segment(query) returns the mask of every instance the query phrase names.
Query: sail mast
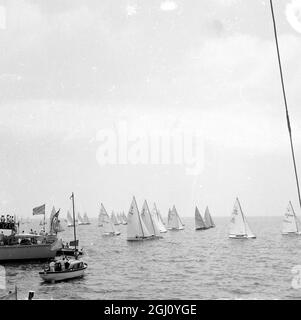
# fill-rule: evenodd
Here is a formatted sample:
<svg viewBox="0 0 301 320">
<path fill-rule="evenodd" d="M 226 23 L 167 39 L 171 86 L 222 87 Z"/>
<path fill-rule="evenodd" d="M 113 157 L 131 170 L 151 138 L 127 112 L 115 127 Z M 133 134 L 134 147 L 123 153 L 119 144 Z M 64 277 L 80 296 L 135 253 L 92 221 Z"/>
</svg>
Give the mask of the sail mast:
<svg viewBox="0 0 301 320">
<path fill-rule="evenodd" d="M 75 220 L 75 216 L 74 201 L 74 194 L 72 191 L 72 197 L 71 195 L 72 200 L 73 216 L 73 223 L 74 235 L 75 249 L 75 253 L 76 251 L 76 233 Z"/>
<path fill-rule="evenodd" d="M 281 63 L 280 52 L 278 42 L 277 32 L 275 19 L 272 0 L 270 0 L 270 4 L 273 23 L 275 40 L 276 44 L 277 54 L 279 67 L 281 82 L 283 95 L 286 114 L 287 124 L 289 135 L 290 141 L 290 145 L 292 154 L 294 169 L 297 188 L 299 204 L 301 209 L 301 202 L 300 191 L 299 182 L 296 164 L 294 149 L 293 144 L 292 135 L 289 116 L 285 89 L 283 75 Z"/>
</svg>

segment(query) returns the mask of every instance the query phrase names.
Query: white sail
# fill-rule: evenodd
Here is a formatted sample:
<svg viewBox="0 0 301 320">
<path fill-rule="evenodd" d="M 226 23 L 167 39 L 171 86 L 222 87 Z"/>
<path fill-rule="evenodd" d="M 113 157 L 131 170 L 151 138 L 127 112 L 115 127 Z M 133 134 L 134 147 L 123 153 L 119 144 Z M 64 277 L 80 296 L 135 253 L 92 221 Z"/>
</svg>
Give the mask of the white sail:
<svg viewBox="0 0 301 320">
<path fill-rule="evenodd" d="M 196 206 L 195 211 L 195 229 L 207 229 L 207 227 L 200 213 L 198 208 Z"/>
<path fill-rule="evenodd" d="M 208 206 L 207 205 L 205 212 L 204 218 L 206 226 L 209 228 L 215 227 L 215 225 L 210 214 Z"/>
<path fill-rule="evenodd" d="M 284 234 L 293 233 L 297 233 L 299 232 L 298 227 L 297 219 L 292 205 L 290 201 L 289 203 L 284 216 L 282 227 L 282 233 Z"/>
<path fill-rule="evenodd" d="M 86 224 L 90 224 L 90 222 L 86 212 L 84 213 L 83 222 Z"/>
<path fill-rule="evenodd" d="M 111 219 L 103 205 L 102 203 L 101 205 L 101 212 L 100 212 L 102 219 L 101 217 L 103 233 L 105 235 L 119 235 L 120 233 L 115 227 Z"/>
<path fill-rule="evenodd" d="M 236 200 L 232 213 L 230 222 L 230 226 L 229 237 L 234 238 L 255 238 L 255 236 L 251 230 L 244 215 L 239 201 L 237 197 Z"/>
<path fill-rule="evenodd" d="M 179 227 L 179 221 L 176 214 L 174 210 L 170 210 L 172 211 L 169 211 L 168 218 L 168 229 L 178 229 Z"/>
<path fill-rule="evenodd" d="M 101 213 L 99 213 L 98 218 L 98 226 L 102 226 L 103 224 L 102 218 L 103 218 Z"/>
<path fill-rule="evenodd" d="M 69 210 L 67 213 L 67 219 L 68 227 L 70 227 L 74 225 L 72 216 L 71 215 Z"/>
<path fill-rule="evenodd" d="M 137 205 L 135 198 L 134 196 L 129 211 L 127 218 L 127 240 L 141 240 L 152 237 L 152 234 L 149 232 L 141 218 Z"/>
<path fill-rule="evenodd" d="M 79 212 L 78 213 L 77 217 L 78 221 L 79 226 L 80 225 L 84 224 L 84 221 Z"/>
<path fill-rule="evenodd" d="M 127 218 L 124 212 L 122 213 L 123 223 L 124 224 L 126 225 L 127 223 Z"/>
<path fill-rule="evenodd" d="M 167 230 L 164 225 L 161 219 L 155 203 L 154 202 L 154 206 L 151 214 L 152 214 L 154 220 L 156 220 L 158 227 L 160 231 L 160 233 L 164 233 L 168 231 Z"/>
<path fill-rule="evenodd" d="M 165 224 L 163 220 L 162 216 L 160 212 L 157 208 L 156 204 L 154 202 L 154 206 L 158 216 L 159 220 L 161 221 L 162 225 L 166 225 Z"/>
<path fill-rule="evenodd" d="M 183 225 L 180 219 L 176 209 L 174 205 L 171 211 L 169 211 L 168 220 L 168 229 L 175 229 L 180 230 L 184 229 Z"/>
<path fill-rule="evenodd" d="M 114 225 L 118 225 L 121 223 L 119 223 L 115 214 L 114 211 L 112 211 L 111 216 L 111 220 Z"/>
<path fill-rule="evenodd" d="M 151 214 L 147 203 L 145 199 L 141 213 L 141 217 L 146 227 L 152 235 L 154 235 L 158 237 L 160 237 L 160 231 L 156 222 L 153 218 Z"/>
</svg>

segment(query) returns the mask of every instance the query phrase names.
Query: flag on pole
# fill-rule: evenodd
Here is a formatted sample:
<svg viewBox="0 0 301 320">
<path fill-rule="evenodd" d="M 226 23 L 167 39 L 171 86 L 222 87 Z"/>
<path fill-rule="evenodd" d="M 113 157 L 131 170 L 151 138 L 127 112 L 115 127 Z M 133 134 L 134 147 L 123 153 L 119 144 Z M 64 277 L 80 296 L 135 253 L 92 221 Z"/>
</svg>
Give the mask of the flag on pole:
<svg viewBox="0 0 301 320">
<path fill-rule="evenodd" d="M 45 204 L 38 207 L 34 208 L 33 209 L 33 215 L 45 215 Z"/>
<path fill-rule="evenodd" d="M 70 241 L 69 245 L 72 246 L 78 246 L 79 245 L 79 241 L 78 240 L 74 241 L 75 240 L 71 241 Z"/>
</svg>

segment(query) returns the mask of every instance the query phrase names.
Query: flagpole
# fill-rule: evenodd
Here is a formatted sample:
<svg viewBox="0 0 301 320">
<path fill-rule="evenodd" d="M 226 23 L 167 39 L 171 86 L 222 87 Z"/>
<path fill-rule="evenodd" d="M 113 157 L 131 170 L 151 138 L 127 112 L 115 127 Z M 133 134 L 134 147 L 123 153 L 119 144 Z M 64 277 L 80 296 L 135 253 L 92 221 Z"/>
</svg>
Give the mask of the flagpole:
<svg viewBox="0 0 301 320">
<path fill-rule="evenodd" d="M 275 40 L 276 44 L 277 54 L 279 67 L 281 82 L 283 95 L 286 114 L 287 124 L 289 134 L 291 151 L 293 160 L 293 164 L 294 168 L 296 183 L 297 187 L 298 197 L 300 207 L 301 209 L 301 202 L 300 191 L 299 182 L 296 164 L 295 155 L 293 144 L 292 135 L 289 116 L 285 89 L 283 75 L 281 63 L 280 52 L 278 42 L 277 32 L 275 19 L 272 0 L 270 0 L 270 4 L 273 23 Z"/>
<path fill-rule="evenodd" d="M 73 214 L 73 223 L 74 235 L 75 249 L 75 253 L 77 249 L 76 246 L 76 235 L 75 220 L 75 216 L 74 201 L 74 194 L 72 191 L 72 197 L 71 195 L 72 200 Z"/>
<path fill-rule="evenodd" d="M 46 211 L 45 209 L 44 215 L 44 219 L 43 228 L 45 230 L 43 230 L 45 234 L 46 229 L 45 226 L 45 217 Z"/>
</svg>

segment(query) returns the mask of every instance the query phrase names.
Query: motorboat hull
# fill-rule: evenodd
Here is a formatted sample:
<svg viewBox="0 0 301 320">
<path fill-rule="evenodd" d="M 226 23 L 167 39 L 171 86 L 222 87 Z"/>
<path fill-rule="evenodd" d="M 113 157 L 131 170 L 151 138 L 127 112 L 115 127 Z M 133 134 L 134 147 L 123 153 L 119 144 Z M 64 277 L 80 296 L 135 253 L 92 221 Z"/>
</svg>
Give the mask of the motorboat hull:
<svg viewBox="0 0 301 320">
<path fill-rule="evenodd" d="M 80 269 L 74 270 L 68 270 L 52 272 L 47 271 L 43 272 L 39 272 L 40 277 L 46 282 L 56 282 L 68 280 L 81 277 L 84 275 L 84 271 L 87 269 L 87 265 L 85 263 L 85 267 Z"/>
<path fill-rule="evenodd" d="M 42 244 L 20 245 L 10 245 L 0 246 L 0 262 L 13 261 L 21 261 L 28 260 L 26 261 L 35 260 L 44 260 L 54 258 L 56 254 L 56 250 L 51 250 L 52 244 L 50 243 L 48 244 Z"/>
<path fill-rule="evenodd" d="M 63 248 L 57 251 L 57 255 L 63 255 L 70 256 L 74 256 L 75 250 L 76 249 L 70 248 Z M 77 251 L 79 255 L 83 255 L 83 251 L 81 250 L 79 250 Z"/>
</svg>

